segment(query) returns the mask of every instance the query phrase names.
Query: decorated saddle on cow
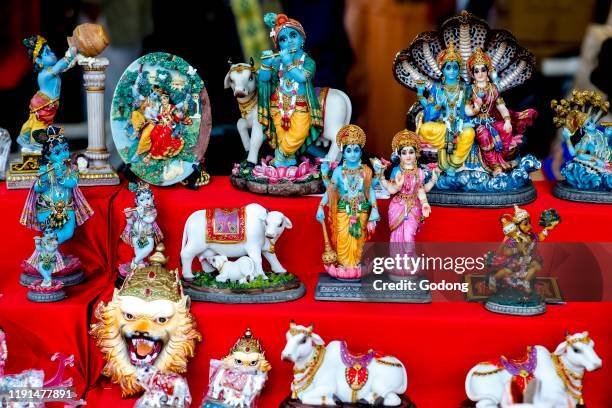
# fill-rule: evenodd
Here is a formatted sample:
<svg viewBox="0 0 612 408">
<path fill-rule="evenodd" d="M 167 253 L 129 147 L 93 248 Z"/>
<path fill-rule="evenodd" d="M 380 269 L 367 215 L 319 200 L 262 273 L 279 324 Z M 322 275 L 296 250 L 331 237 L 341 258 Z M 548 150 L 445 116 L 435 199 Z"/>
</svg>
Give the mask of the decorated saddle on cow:
<svg viewBox="0 0 612 408">
<path fill-rule="evenodd" d="M 535 348 L 531 346 L 528 346 L 524 355 L 520 357 L 512 359 L 502 356 L 497 360 L 486 362 L 497 367 L 492 373 L 496 373 L 504 370 L 512 375 L 511 383 L 510 387 L 512 394 L 513 401 L 522 402 L 522 398 L 530 382 L 535 378 L 534 375 L 537 365 L 537 352 Z"/>
<path fill-rule="evenodd" d="M 206 226 L 206 238 L 207 242 L 220 243 L 237 243 L 245 241 L 246 229 L 246 223 L 245 206 L 238 208 L 216 208 L 206 212 L 207 219 Z"/>
</svg>

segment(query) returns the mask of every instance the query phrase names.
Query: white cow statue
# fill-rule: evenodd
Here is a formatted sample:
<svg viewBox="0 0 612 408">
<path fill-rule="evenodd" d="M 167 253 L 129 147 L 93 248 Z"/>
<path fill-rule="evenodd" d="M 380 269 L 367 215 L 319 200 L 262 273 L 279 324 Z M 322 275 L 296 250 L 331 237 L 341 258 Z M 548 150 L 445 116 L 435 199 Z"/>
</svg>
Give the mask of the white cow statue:
<svg viewBox="0 0 612 408">
<path fill-rule="evenodd" d="M 286 273 L 287 271 L 280 263 L 274 251 L 274 245 L 285 229 L 292 229 L 292 223 L 284 214 L 278 211 L 269 211 L 259 204 L 252 203 L 245 206 L 245 238 L 243 242 L 230 243 L 208 242 L 206 238 L 207 224 L 206 212 L 211 210 L 200 210 L 191 214 L 185 223 L 182 242 L 181 259 L 183 278 L 191 281 L 194 277 L 192 270 L 193 258 L 198 257 L 205 272 L 212 272 L 214 269 L 208 260 L 217 255 L 225 255 L 228 259 L 247 255 L 254 263 L 254 277 L 265 275 L 262 266 L 262 254 L 269 263 L 273 273 Z"/>
<path fill-rule="evenodd" d="M 232 64 L 224 80 L 225 89 L 231 88 L 241 110 L 241 117 L 237 123 L 237 128 L 245 149 L 248 153 L 247 161 L 253 164 L 258 164 L 259 151 L 265 138 L 262 128 L 258 120 L 257 99 L 258 90 L 257 86 L 258 82 L 257 73 L 252 60 L 251 63 L 242 63 Z M 329 88 L 324 108 L 324 124 L 323 132 L 315 143 L 319 146 L 330 146 L 325 158 L 334 161 L 338 158 L 339 149 L 336 143 L 336 136 L 341 127 L 349 123 L 352 112 L 352 105 L 348 96 L 343 92 L 337 89 Z"/>
<path fill-rule="evenodd" d="M 209 261 L 216 270 L 219 271 L 219 275 L 214 279 L 218 282 L 224 283 L 229 282 L 235 283 L 237 282 L 242 284 L 250 282 L 255 278 L 255 265 L 252 259 L 247 256 L 240 257 L 235 261 L 229 261 L 226 255 L 216 255 Z"/>
<path fill-rule="evenodd" d="M 314 333 L 312 324 L 308 327 L 297 325 L 292 321 L 286 335 L 287 342 L 282 352 L 282 359 L 294 362 L 294 378 L 292 384 L 292 399 L 298 399 L 302 404 L 335 406 L 335 398 L 344 403 L 365 403 L 371 405 L 382 403 L 383 406 L 400 406 L 402 402 L 401 396 L 407 389 L 407 375 L 404 365 L 394 356 L 381 356 L 373 352 L 358 356 L 352 356 L 348 351 L 344 342 L 332 341 L 326 346 L 320 336 Z"/>
<path fill-rule="evenodd" d="M 138 368 L 137 375 L 137 382 L 144 388 L 145 392 L 135 404 L 135 408 L 164 408 L 168 407 L 177 408 L 190 408 L 192 399 L 187 382 L 183 377 L 175 373 L 162 373 L 155 367 L 150 365 L 146 365 Z"/>
<path fill-rule="evenodd" d="M 572 408 L 582 402 L 582 381 L 585 371 L 592 371 L 601 367 L 602 361 L 594 351 L 594 343 L 586 331 L 566 336 L 566 340 L 560 344 L 552 355 L 544 346 L 537 345 L 527 350 L 532 353 L 529 359 L 521 363 L 521 367 L 515 362 L 511 361 L 505 365 L 501 365 L 486 362 L 478 364 L 469 371 L 465 383 L 465 388 L 468 398 L 476 403 L 476 408 L 497 408 L 503 401 L 503 396 L 508 383 L 512 380 L 513 374 L 509 372 L 508 368 L 525 370 L 524 374 L 532 376 L 532 381 L 538 381 L 538 407 L 561 408 L 567 408 L 569 399 Z"/>
</svg>

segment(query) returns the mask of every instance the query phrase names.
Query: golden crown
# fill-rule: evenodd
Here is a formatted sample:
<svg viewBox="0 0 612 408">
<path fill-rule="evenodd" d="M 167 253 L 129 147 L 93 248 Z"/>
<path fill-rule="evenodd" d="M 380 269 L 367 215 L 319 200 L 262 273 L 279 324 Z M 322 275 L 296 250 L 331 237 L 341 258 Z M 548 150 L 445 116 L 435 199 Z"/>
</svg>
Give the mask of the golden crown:
<svg viewBox="0 0 612 408">
<path fill-rule="evenodd" d="M 453 42 L 450 42 L 447 48 L 439 53 L 437 57 L 437 63 L 440 69 L 443 67 L 445 63 L 449 62 L 454 61 L 458 62 L 461 67 L 462 61 L 461 56 L 455 47 Z"/>
<path fill-rule="evenodd" d="M 336 141 L 337 145 L 342 149 L 342 147 L 348 145 L 353 144 L 357 144 L 363 147 L 366 142 L 366 135 L 362 128 L 353 124 L 349 124 L 344 126 L 339 130 L 337 134 Z"/>
<path fill-rule="evenodd" d="M 254 338 L 250 329 L 251 328 L 247 328 L 245 332 L 241 338 L 236 341 L 230 352 L 232 354 L 237 352 L 248 353 L 254 353 L 263 354 L 264 351 L 258 339 Z"/>
<path fill-rule="evenodd" d="M 490 71 L 492 68 L 492 62 L 490 58 L 479 46 L 474 53 L 470 57 L 468 61 L 468 67 L 470 75 L 475 65 L 485 65 Z"/>
<path fill-rule="evenodd" d="M 178 277 L 178 271 L 169 271 L 164 266 L 168 259 L 163 254 L 164 247 L 161 242 L 156 248 L 156 252 L 149 258 L 151 265 L 136 269 L 125 280 L 119 292 L 119 296 L 132 296 L 137 297 L 146 301 L 163 300 L 169 300 L 173 302 L 177 302 L 181 299 L 182 293 L 182 286 Z"/>
<path fill-rule="evenodd" d="M 420 154 L 420 141 L 418 135 L 414 132 L 405 129 L 395 134 L 392 140 L 392 150 L 397 153 L 401 148 L 405 147 L 410 146 L 414 147 L 416 152 L 417 158 Z"/>
<path fill-rule="evenodd" d="M 519 223 L 529 218 L 530 218 L 530 214 L 525 210 L 521 208 L 516 205 L 514 205 L 514 211 L 515 211 L 514 215 L 513 220 L 515 223 Z"/>
</svg>

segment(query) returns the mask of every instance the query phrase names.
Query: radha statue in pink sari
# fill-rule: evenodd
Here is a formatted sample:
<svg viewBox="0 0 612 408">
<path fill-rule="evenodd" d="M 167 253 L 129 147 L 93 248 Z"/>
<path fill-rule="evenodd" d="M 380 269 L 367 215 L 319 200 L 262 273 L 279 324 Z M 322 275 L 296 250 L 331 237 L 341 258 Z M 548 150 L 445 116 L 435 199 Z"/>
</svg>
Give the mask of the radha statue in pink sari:
<svg viewBox="0 0 612 408">
<path fill-rule="evenodd" d="M 393 168 L 389 181 L 382 174 L 382 168 L 375 165 L 375 169 L 382 185 L 393 196 L 389 204 L 388 219 L 390 231 L 391 257 L 397 254 L 415 256 L 415 237 L 424 219 L 430 215 L 431 209 L 427 199 L 426 192 L 430 191 L 437 181 L 438 173 L 434 170 L 428 182 L 425 182 L 427 175 L 425 170 L 419 167 L 417 162 L 420 152 L 420 144 L 418 136 L 413 131 L 403 130 L 395 135 L 392 141 L 392 160 L 399 163 Z M 390 271 L 391 275 L 404 276 L 407 271 Z"/>
</svg>

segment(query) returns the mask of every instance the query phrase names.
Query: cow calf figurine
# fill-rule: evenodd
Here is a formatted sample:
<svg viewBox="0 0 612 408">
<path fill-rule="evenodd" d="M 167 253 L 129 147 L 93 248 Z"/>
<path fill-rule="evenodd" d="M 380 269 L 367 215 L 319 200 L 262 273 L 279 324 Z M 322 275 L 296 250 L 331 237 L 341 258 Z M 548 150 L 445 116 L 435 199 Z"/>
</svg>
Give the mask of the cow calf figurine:
<svg viewBox="0 0 612 408">
<path fill-rule="evenodd" d="M 173 373 L 163 373 L 153 366 L 147 365 L 139 368 L 137 374 L 137 382 L 145 391 L 143 395 L 139 398 L 134 406 L 136 408 L 190 408 L 192 400 L 188 385 L 185 379 L 180 375 Z"/>
</svg>

